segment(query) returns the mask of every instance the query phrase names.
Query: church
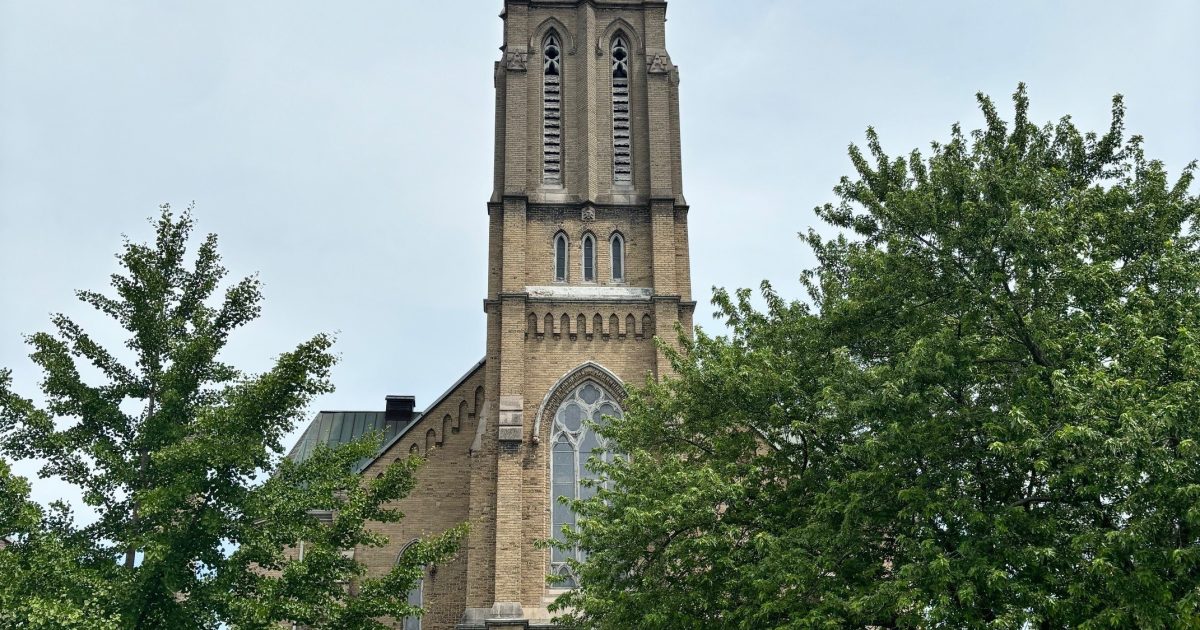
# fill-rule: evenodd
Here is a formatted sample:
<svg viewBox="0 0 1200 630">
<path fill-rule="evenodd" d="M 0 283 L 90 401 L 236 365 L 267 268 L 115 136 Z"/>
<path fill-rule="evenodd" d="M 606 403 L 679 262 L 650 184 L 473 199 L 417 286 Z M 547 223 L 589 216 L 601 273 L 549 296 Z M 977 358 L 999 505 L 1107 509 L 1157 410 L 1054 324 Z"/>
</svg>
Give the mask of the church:
<svg viewBox="0 0 1200 630">
<path fill-rule="evenodd" d="M 553 628 L 546 605 L 573 582 L 567 553 L 536 544 L 575 522 L 573 513 L 556 499 L 581 496 L 589 453 L 603 444 L 583 419 L 620 416 L 626 384 L 637 385 L 671 370 L 653 337 L 675 344 L 677 325 L 691 335 L 693 314 L 688 243 L 688 207 L 682 191 L 678 97 L 679 72 L 667 52 L 665 37 L 667 3 L 663 0 L 505 0 L 501 57 L 495 64 L 494 190 L 486 205 L 489 237 L 487 294 L 483 301 L 487 327 L 484 357 L 420 412 L 412 396 L 387 396 L 383 411 L 325 411 L 318 413 L 289 456 L 302 459 L 318 444 L 337 445 L 377 429 L 386 439 L 376 458 L 360 463 L 361 475 L 374 476 L 393 461 L 415 455 L 425 458 L 415 491 L 396 506 L 407 515 L 400 523 L 378 526 L 391 542 L 383 548 L 358 548 L 355 555 L 375 573 L 387 570 L 410 541 L 469 521 L 471 530 L 455 559 L 430 569 L 410 600 L 426 607 L 424 618 L 399 621 L 397 627 L 439 630 Z M 551 573 L 564 578 L 564 584 L 548 584 Z"/>
</svg>

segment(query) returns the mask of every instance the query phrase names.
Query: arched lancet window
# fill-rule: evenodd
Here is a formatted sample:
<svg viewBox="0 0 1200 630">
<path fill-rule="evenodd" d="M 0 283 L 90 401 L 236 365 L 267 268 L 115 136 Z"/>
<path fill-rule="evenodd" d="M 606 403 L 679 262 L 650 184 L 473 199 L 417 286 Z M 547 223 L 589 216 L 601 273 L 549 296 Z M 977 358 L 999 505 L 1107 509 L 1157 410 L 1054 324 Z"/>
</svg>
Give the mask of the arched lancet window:
<svg viewBox="0 0 1200 630">
<path fill-rule="evenodd" d="M 611 49 L 612 67 L 613 161 L 614 184 L 632 184 L 632 163 L 631 140 L 629 74 L 629 52 L 625 36 L 619 33 L 612 41 Z"/>
<path fill-rule="evenodd" d="M 551 436 L 551 462 L 552 530 L 555 540 L 564 541 L 563 528 L 576 525 L 575 515 L 569 507 L 560 503 L 560 498 L 573 499 L 587 499 L 595 494 L 595 488 L 584 486 L 580 481 L 595 478 L 596 474 L 586 468 L 586 464 L 593 451 L 605 451 L 604 441 L 584 420 L 589 419 L 598 423 L 606 416 L 621 417 L 622 412 L 615 399 L 596 382 L 588 379 L 567 396 L 556 411 Z M 551 573 L 566 578 L 562 585 L 568 587 L 576 587 L 579 582 L 566 562 L 570 559 L 582 561 L 585 556 L 580 549 L 568 550 L 554 548 L 551 552 Z M 596 453 L 605 461 L 611 461 L 611 452 Z"/>
<path fill-rule="evenodd" d="M 407 603 L 415 607 L 423 608 L 424 604 L 423 599 L 423 594 L 424 578 L 421 578 L 407 594 Z M 422 626 L 422 617 L 418 616 L 411 616 L 403 618 L 402 625 L 403 630 L 421 630 Z M 412 546 L 419 541 L 413 540 L 403 546 L 398 553 L 396 557 L 395 564 L 399 564 L 404 555 Z"/>
<path fill-rule="evenodd" d="M 611 272 L 613 281 L 619 282 L 624 280 L 624 259 L 625 249 L 623 236 L 619 233 L 614 233 L 611 238 L 610 242 L 611 256 Z"/>
<path fill-rule="evenodd" d="M 567 279 L 568 257 L 568 247 L 566 235 L 560 232 L 556 236 L 554 242 L 554 278 L 556 282 L 565 282 Z"/>
<path fill-rule="evenodd" d="M 590 234 L 586 234 L 583 238 L 581 243 L 582 255 L 582 273 L 583 281 L 588 282 L 594 282 L 596 279 L 596 255 L 595 238 Z"/>
<path fill-rule="evenodd" d="M 552 31 L 546 37 L 543 47 L 543 183 L 557 185 L 562 184 L 562 92 L 561 88 L 562 68 L 562 49 L 558 34 Z"/>
</svg>

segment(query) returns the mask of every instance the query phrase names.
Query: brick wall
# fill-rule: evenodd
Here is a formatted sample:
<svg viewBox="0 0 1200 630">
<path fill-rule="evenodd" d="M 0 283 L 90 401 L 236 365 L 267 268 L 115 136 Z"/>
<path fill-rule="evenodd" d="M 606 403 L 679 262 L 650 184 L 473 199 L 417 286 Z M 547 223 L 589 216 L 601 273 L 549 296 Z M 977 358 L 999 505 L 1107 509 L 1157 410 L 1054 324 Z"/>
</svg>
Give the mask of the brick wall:
<svg viewBox="0 0 1200 630">
<path fill-rule="evenodd" d="M 384 547 L 356 549 L 356 557 L 368 566 L 370 574 L 379 575 L 391 568 L 401 548 L 413 539 L 442 532 L 469 519 L 472 459 L 470 450 L 477 428 L 478 402 L 483 403 L 484 369 L 478 368 L 436 405 L 428 410 L 385 452 L 362 473 L 368 478 L 373 478 L 394 461 L 419 453 L 426 461 L 417 474 L 418 483 L 411 495 L 394 505 L 406 515 L 399 523 L 374 524 L 373 529 L 387 535 L 389 542 Z M 424 585 L 427 608 L 424 625 L 425 629 L 450 628 L 458 622 L 466 605 L 466 591 L 463 587 L 466 580 L 468 553 L 465 543 L 454 559 L 427 573 Z"/>
</svg>

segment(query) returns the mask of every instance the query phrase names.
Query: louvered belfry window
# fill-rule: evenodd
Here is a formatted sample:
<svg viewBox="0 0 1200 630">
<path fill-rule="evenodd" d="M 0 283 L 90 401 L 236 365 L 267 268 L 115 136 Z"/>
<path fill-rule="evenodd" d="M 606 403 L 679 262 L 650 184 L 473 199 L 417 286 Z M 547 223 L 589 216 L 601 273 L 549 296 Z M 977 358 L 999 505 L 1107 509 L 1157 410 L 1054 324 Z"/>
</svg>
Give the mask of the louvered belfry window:
<svg viewBox="0 0 1200 630">
<path fill-rule="evenodd" d="M 631 128 L 629 78 L 629 55 L 627 43 L 623 36 L 619 35 L 613 39 L 611 48 L 612 66 L 612 83 L 614 184 L 632 184 Z"/>
<path fill-rule="evenodd" d="M 552 33 L 546 38 L 543 50 L 544 55 L 543 76 L 543 183 L 557 185 L 562 184 L 562 51 L 558 34 Z"/>
</svg>

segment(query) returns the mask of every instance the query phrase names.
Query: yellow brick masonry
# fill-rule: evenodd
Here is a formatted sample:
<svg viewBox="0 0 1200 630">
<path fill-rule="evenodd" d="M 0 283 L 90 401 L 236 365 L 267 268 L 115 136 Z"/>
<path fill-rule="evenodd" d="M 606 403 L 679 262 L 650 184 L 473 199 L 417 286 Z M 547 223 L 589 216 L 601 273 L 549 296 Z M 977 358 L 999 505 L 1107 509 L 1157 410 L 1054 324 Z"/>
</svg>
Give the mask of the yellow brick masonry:
<svg viewBox="0 0 1200 630">
<path fill-rule="evenodd" d="M 406 516 L 399 523 L 375 524 L 374 528 L 389 537 L 388 545 L 378 548 L 359 548 L 355 556 L 365 563 L 373 574 L 383 573 L 393 565 L 401 548 L 416 538 L 441 532 L 470 519 L 470 485 L 467 481 L 471 468 L 470 448 L 476 434 L 479 414 L 484 403 L 484 369 L 476 368 L 457 388 L 448 393 L 437 406 L 426 410 L 392 447 L 362 473 L 369 479 L 379 475 L 384 467 L 398 459 L 418 454 L 427 460 L 421 469 L 415 491 L 396 505 Z M 463 548 L 453 560 L 438 567 L 426 576 L 425 597 L 429 608 L 424 628 L 452 628 L 459 619 L 466 604 L 466 594 L 463 588 L 469 552 Z"/>
<path fill-rule="evenodd" d="M 693 307 L 687 234 L 688 208 L 682 192 L 679 140 L 678 70 L 667 55 L 665 40 L 666 3 L 660 0 L 505 0 L 503 53 L 495 65 L 496 113 L 494 192 L 487 206 L 489 234 L 486 361 L 421 417 L 364 475 L 377 475 L 379 467 L 417 451 L 427 458 L 416 491 L 397 506 L 407 515 L 400 524 L 379 527 L 391 540 L 385 548 L 357 551 L 375 573 L 388 569 L 405 543 L 465 521 L 473 527 L 456 559 L 428 572 L 424 629 L 548 627 L 547 604 L 554 594 L 546 584 L 550 554 L 536 543 L 550 537 L 548 449 L 551 422 L 543 422 L 534 436 L 536 414 L 559 380 L 586 365 L 597 365 L 628 385 L 669 373 L 664 355 L 654 347 L 654 334 L 673 343 L 676 323 L 691 331 Z M 542 42 L 552 29 L 562 41 L 562 185 L 542 185 Z M 633 185 L 613 186 L 611 57 L 608 43 L 619 32 L 629 41 Z M 560 231 L 568 237 L 571 255 L 566 282 L 554 282 L 553 239 Z M 580 246 L 585 233 L 596 237 L 596 280 L 583 283 Z M 612 279 L 610 239 L 617 232 L 625 239 L 625 277 Z"/>
</svg>

